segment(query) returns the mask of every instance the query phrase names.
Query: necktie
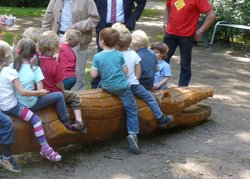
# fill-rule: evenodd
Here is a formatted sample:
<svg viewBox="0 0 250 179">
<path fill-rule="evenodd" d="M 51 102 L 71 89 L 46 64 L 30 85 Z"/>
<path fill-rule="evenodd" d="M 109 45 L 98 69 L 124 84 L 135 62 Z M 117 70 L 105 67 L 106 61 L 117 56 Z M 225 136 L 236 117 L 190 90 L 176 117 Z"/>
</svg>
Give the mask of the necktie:
<svg viewBox="0 0 250 179">
<path fill-rule="evenodd" d="M 111 3 L 111 21 L 112 25 L 116 23 L 116 0 L 112 0 Z"/>
</svg>

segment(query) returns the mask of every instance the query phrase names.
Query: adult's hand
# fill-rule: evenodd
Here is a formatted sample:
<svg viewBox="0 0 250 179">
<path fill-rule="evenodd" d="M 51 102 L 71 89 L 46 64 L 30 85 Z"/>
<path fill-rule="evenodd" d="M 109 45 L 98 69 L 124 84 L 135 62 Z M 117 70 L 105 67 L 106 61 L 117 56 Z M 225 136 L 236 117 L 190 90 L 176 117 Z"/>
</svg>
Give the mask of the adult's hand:
<svg viewBox="0 0 250 179">
<path fill-rule="evenodd" d="M 200 30 L 197 30 L 194 37 L 196 39 L 194 40 L 198 42 L 202 40 L 201 39 L 202 34 Z"/>
</svg>

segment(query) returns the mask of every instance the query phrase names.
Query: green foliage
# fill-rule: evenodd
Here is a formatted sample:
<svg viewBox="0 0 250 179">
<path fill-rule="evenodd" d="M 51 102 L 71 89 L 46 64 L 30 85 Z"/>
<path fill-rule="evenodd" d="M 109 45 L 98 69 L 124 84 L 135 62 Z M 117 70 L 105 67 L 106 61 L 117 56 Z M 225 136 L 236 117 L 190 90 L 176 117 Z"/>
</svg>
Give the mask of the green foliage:
<svg viewBox="0 0 250 179">
<path fill-rule="evenodd" d="M 147 17 L 152 17 L 161 16 L 162 14 L 163 13 L 153 9 L 144 9 L 143 14 L 142 12 L 142 16 Z"/>
<path fill-rule="evenodd" d="M 226 0 L 220 1 L 222 0 L 213 0 L 213 5 L 217 14 L 217 21 L 227 21 L 234 24 L 250 25 L 250 10 L 249 12 L 250 6 L 250 1 L 248 0 Z M 250 32 L 245 30 L 237 30 L 237 34 L 235 30 L 233 33 L 239 35 L 234 37 L 234 40 L 239 41 L 243 38 L 246 44 L 250 39 Z M 220 32 L 217 37 L 221 39 L 228 39 L 229 41 L 229 37 L 232 37 L 232 29 L 226 28 L 219 28 L 218 31 Z"/>
<path fill-rule="evenodd" d="M 0 0 L 1 7 L 2 6 L 18 7 L 46 7 L 48 5 L 49 1 L 50 0 L 41 0 L 43 1 L 39 0 Z"/>
<path fill-rule="evenodd" d="M 45 14 L 45 10 L 47 9 L 43 8 L 26 8 L 10 7 L 0 7 L 0 10 L 1 14 L 5 14 L 9 15 L 10 14 L 17 17 L 19 16 L 22 17 L 20 16 L 36 17 L 41 17 Z"/>
</svg>

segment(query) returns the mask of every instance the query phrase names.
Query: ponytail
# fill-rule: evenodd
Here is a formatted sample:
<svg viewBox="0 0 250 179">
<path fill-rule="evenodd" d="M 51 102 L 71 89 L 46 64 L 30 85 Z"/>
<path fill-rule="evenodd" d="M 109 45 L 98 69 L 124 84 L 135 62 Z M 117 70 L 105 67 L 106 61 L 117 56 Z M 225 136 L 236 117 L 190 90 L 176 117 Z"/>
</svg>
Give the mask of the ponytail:
<svg viewBox="0 0 250 179">
<path fill-rule="evenodd" d="M 20 71 L 22 63 L 22 58 L 20 54 L 18 52 L 17 54 L 14 61 L 13 66 L 13 67 L 18 73 Z"/>
<path fill-rule="evenodd" d="M 22 64 L 22 60 L 25 59 L 29 60 L 31 61 L 34 57 L 36 53 L 36 46 L 34 41 L 28 38 L 23 38 L 25 39 L 21 39 L 17 44 L 17 51 L 16 49 L 17 54 L 14 61 L 13 68 L 18 72 L 20 71 Z"/>
</svg>

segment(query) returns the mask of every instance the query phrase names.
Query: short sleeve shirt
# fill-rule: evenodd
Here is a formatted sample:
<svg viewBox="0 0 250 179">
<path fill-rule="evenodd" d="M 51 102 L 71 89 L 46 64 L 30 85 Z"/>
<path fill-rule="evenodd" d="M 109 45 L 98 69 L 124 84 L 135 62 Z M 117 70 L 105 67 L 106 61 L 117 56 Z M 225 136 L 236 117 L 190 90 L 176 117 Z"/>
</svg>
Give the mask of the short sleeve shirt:
<svg viewBox="0 0 250 179">
<path fill-rule="evenodd" d="M 39 60 L 40 67 L 45 78 L 43 81 L 43 87 L 51 92 L 56 92 L 61 91 L 56 87 L 56 83 L 57 84 L 63 81 L 64 77 L 63 72 L 58 62 L 52 57 L 43 56 L 39 56 Z"/>
<path fill-rule="evenodd" d="M 114 50 L 109 50 L 111 51 L 102 51 L 95 55 L 93 60 L 92 67 L 93 69 L 98 70 L 100 76 L 102 80 L 102 88 L 110 92 L 114 92 L 119 90 L 126 89 L 128 86 L 128 82 L 127 82 L 125 73 L 123 71 L 123 66 L 126 65 L 122 53 L 118 51 Z"/>
<path fill-rule="evenodd" d="M 141 59 L 140 63 L 141 67 L 141 76 L 139 80 L 139 83 L 145 87 L 146 89 L 150 89 L 153 88 L 154 79 L 157 63 L 157 59 L 155 54 L 150 50 L 146 48 L 142 48 L 137 50 L 137 53 Z"/>
<path fill-rule="evenodd" d="M 32 68 L 30 64 L 22 64 L 20 71 L 18 73 L 20 82 L 24 89 L 29 90 L 35 90 L 36 88 L 36 83 L 37 83 L 43 80 L 44 78 L 43 74 L 39 66 L 32 66 Z M 24 96 L 20 95 L 16 90 L 15 93 L 16 97 L 18 101 L 18 102 L 29 108 L 33 107 L 36 103 L 37 101 L 37 97 L 35 96 Z"/>
<path fill-rule="evenodd" d="M 123 56 L 125 60 L 125 62 L 128 68 L 127 79 L 128 83 L 131 85 L 138 85 L 139 83 L 139 82 L 136 76 L 135 75 L 135 67 L 141 60 L 141 59 L 136 52 L 132 50 L 130 50 L 122 52 Z"/>
<path fill-rule="evenodd" d="M 66 44 L 62 43 L 63 44 L 60 44 L 59 56 L 59 60 L 58 61 L 63 71 L 64 75 L 64 79 L 70 78 L 72 77 L 76 77 L 76 69 L 75 71 L 76 63 L 76 56 L 74 52 L 70 46 Z"/>
<path fill-rule="evenodd" d="M 17 105 L 17 101 L 15 96 L 14 93 L 14 87 L 12 81 L 18 78 L 18 74 L 16 70 L 9 67 L 5 67 L 1 69 L 0 76 L 0 110 L 2 111 L 6 111 L 16 106 Z"/>
<path fill-rule="evenodd" d="M 170 17 L 167 25 L 166 32 L 170 34 L 174 34 L 174 35 L 191 37 L 195 34 L 197 27 L 198 20 L 201 13 L 204 13 L 209 11 L 212 7 L 208 0 L 167 0 L 166 4 L 167 8 L 170 8 Z"/>
<path fill-rule="evenodd" d="M 159 71 L 155 73 L 155 77 L 154 86 L 160 82 L 166 77 L 170 77 L 171 76 L 171 72 L 170 65 L 163 60 L 158 60 L 159 70 Z M 165 89 L 166 87 L 167 89 L 167 85 L 165 84 L 161 87 Z"/>
</svg>

